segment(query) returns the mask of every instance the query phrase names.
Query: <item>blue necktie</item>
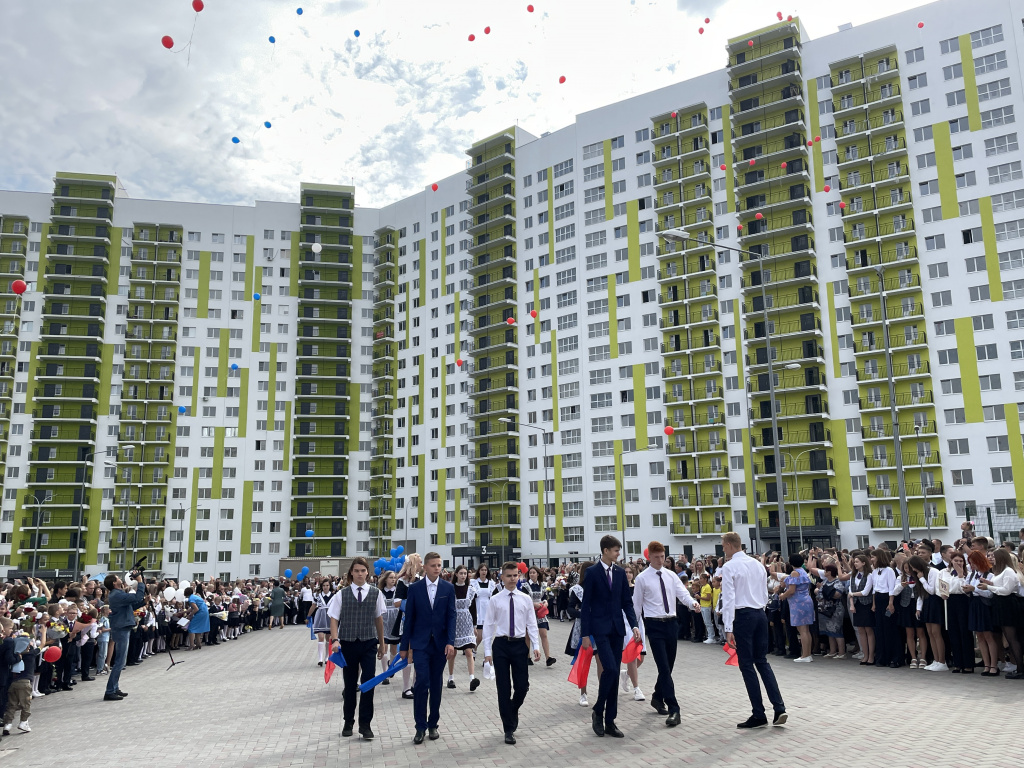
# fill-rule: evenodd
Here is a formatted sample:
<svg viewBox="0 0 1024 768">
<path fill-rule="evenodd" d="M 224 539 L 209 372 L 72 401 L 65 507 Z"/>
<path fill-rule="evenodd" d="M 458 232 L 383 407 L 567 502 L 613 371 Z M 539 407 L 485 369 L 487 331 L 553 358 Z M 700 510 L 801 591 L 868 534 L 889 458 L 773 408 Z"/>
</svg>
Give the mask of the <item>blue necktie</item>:
<svg viewBox="0 0 1024 768">
<path fill-rule="evenodd" d="M 667 595 L 666 588 L 662 579 L 662 575 L 660 571 L 656 571 L 657 576 L 658 576 L 663 600 L 663 604 L 666 614 L 670 613 L 668 600 Z"/>
</svg>

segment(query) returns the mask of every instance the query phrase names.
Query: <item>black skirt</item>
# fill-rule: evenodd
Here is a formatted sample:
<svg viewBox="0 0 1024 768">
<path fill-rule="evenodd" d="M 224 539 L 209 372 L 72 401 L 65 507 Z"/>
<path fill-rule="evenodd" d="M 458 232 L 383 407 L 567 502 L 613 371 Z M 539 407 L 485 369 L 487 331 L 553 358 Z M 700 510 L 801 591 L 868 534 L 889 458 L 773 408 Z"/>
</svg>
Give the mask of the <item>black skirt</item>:
<svg viewBox="0 0 1024 768">
<path fill-rule="evenodd" d="M 853 598 L 853 604 L 855 609 L 851 616 L 854 627 L 875 627 L 875 617 L 870 604 L 861 604 L 857 598 Z"/>
<path fill-rule="evenodd" d="M 1016 627 L 1022 625 L 1022 618 L 1021 599 L 1015 594 L 1009 595 L 995 595 L 991 598 L 992 606 L 991 612 L 993 625 L 997 627 Z"/>
<path fill-rule="evenodd" d="M 924 598 L 921 614 L 921 622 L 925 624 L 935 624 L 944 625 L 944 608 L 942 598 L 936 595 L 929 594 Z"/>
<path fill-rule="evenodd" d="M 971 632 L 992 632 L 993 626 L 991 607 L 991 598 L 984 598 L 972 596 L 970 601 L 968 619 L 968 627 Z"/>
<path fill-rule="evenodd" d="M 922 622 L 916 617 L 916 597 L 906 606 L 901 605 L 897 600 L 896 607 L 896 611 L 897 623 L 900 627 L 914 629 L 923 627 Z"/>
</svg>

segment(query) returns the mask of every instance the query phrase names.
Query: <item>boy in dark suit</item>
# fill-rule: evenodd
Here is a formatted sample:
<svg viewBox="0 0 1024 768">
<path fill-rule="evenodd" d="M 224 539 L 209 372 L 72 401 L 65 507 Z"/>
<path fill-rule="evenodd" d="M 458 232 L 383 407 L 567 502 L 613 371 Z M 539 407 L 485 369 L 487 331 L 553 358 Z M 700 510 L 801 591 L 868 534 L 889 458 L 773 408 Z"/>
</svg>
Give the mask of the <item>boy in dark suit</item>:
<svg viewBox="0 0 1024 768">
<path fill-rule="evenodd" d="M 400 645 L 400 656 L 406 659 L 410 648 L 414 651 L 413 662 L 416 674 L 414 690 L 414 711 L 416 727 L 414 744 L 422 744 L 427 731 L 431 740 L 439 739 L 438 726 L 443 673 L 447 660 L 455 656 L 456 597 L 452 584 L 440 578 L 442 566 L 441 555 L 431 551 L 424 558 L 424 578 L 410 586 L 406 600 L 405 623 Z M 428 697 L 430 705 L 428 717 Z"/>
<path fill-rule="evenodd" d="M 621 549 L 621 542 L 611 534 L 601 538 L 601 560 L 586 570 L 583 586 L 584 595 L 581 610 L 581 647 L 587 648 L 591 646 L 590 638 L 594 637 L 595 651 L 602 665 L 598 697 L 592 711 L 592 727 L 597 736 L 623 737 L 623 733 L 616 727 L 614 721 L 617 714 L 617 688 L 625 631 L 623 612 L 632 629 L 634 639 L 639 642 L 641 638 L 625 571 L 615 565 Z"/>
</svg>

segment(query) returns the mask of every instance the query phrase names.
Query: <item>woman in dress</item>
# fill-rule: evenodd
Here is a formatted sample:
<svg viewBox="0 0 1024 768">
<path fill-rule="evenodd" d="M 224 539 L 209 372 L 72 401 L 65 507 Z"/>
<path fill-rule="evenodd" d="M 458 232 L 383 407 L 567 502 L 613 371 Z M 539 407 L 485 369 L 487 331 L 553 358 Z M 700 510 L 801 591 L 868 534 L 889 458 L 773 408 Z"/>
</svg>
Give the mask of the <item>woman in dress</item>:
<svg viewBox="0 0 1024 768">
<path fill-rule="evenodd" d="M 581 643 L 581 633 L 580 612 L 584 593 L 582 585 L 585 572 L 590 566 L 594 565 L 594 561 L 588 561 L 580 564 L 578 574 L 573 574 L 573 579 L 576 583 L 569 589 L 568 613 L 573 620 L 573 624 L 570 631 L 565 650 L 566 656 L 575 657 Z M 579 705 L 584 707 L 588 706 L 586 680 L 579 689 L 580 693 Z M 597 663 L 598 671 L 598 678 L 600 678 L 600 661 L 596 654 L 592 660 Z"/>
<path fill-rule="evenodd" d="M 946 586 L 946 608 L 948 617 L 947 632 L 953 664 L 951 673 L 972 674 L 975 666 L 974 641 L 968 625 L 970 598 L 964 590 L 967 580 L 967 570 L 965 556 L 959 552 L 952 552 L 948 568 L 939 572 L 939 578 Z"/>
<path fill-rule="evenodd" d="M 946 663 L 945 643 L 942 633 L 944 618 L 943 600 L 938 593 L 939 571 L 932 567 L 931 563 L 922 557 L 915 555 L 908 560 L 908 564 L 917 581 L 914 590 L 917 600 L 917 616 L 927 629 L 934 661 L 923 668 L 928 671 L 944 672 L 949 669 Z"/>
<path fill-rule="evenodd" d="M 810 628 L 814 621 L 814 608 L 812 599 L 809 592 L 810 580 L 803 568 L 804 556 L 798 553 L 790 556 L 789 561 L 794 571 L 785 579 L 786 590 L 780 595 L 780 599 L 787 602 L 789 609 L 790 625 L 798 629 L 801 649 L 801 654 L 794 662 L 812 662 L 813 641 Z"/>
<path fill-rule="evenodd" d="M 853 658 L 860 658 L 860 665 L 874 665 L 875 648 L 874 615 L 871 598 L 863 594 L 868 585 L 872 571 L 871 560 L 865 552 L 858 552 L 852 559 L 853 572 L 849 587 L 849 607 L 853 625 L 856 629 L 860 651 Z"/>
<path fill-rule="evenodd" d="M 476 603 L 475 612 L 477 624 L 475 630 L 476 642 L 478 646 L 482 643 L 482 633 L 484 620 L 486 619 L 489 600 L 493 591 L 498 585 L 497 581 L 491 578 L 488 564 L 482 561 L 477 569 L 474 577 L 470 582 L 476 589 Z"/>
<path fill-rule="evenodd" d="M 386 608 L 383 618 L 385 643 L 388 647 L 385 656 L 381 659 L 382 671 L 386 671 L 392 661 L 397 655 L 400 638 L 400 629 L 399 608 L 395 606 L 394 601 L 398 580 L 397 573 L 387 570 L 382 572 L 377 580 L 377 585 L 385 599 Z M 382 685 L 390 685 L 390 677 L 382 681 Z"/>
<path fill-rule="evenodd" d="M 477 622 L 475 602 L 476 588 L 470 584 L 468 569 L 463 563 L 455 567 L 452 578 L 456 599 L 456 608 L 455 647 L 456 651 L 463 651 L 466 657 L 470 683 L 470 692 L 474 692 L 480 683 L 474 676 L 474 652 L 476 645 L 475 629 Z M 455 655 L 448 660 L 448 677 L 447 688 L 452 689 L 456 688 L 453 675 L 455 662 Z"/>
<path fill-rule="evenodd" d="M 209 612 L 203 593 L 202 585 L 198 581 L 194 593 L 191 587 L 186 589 L 184 593 L 188 604 L 189 614 L 189 622 L 188 626 L 189 636 L 189 646 L 191 650 L 197 650 L 202 648 L 202 635 L 210 631 Z"/>
<path fill-rule="evenodd" d="M 829 650 L 825 657 L 839 659 L 845 659 L 845 648 L 844 631 L 846 583 L 840 579 L 837 564 L 829 563 L 817 572 L 822 581 L 817 591 L 819 633 L 828 638 Z"/>
<path fill-rule="evenodd" d="M 316 636 L 318 649 L 318 666 L 322 667 L 329 655 L 330 620 L 326 610 L 332 596 L 330 578 L 323 578 L 316 590 L 311 593 L 311 599 L 307 613 L 307 617 L 313 617 L 312 629 Z"/>
<path fill-rule="evenodd" d="M 911 657 L 910 669 L 925 669 L 929 645 L 927 629 L 917 616 L 917 601 L 915 591 L 917 578 L 910 566 L 908 557 L 899 563 L 900 577 L 893 591 L 890 606 L 896 615 L 897 625 L 904 629 L 906 644 Z"/>
<path fill-rule="evenodd" d="M 996 642 L 993 627 L 991 611 L 992 592 L 986 589 L 979 589 L 981 579 L 991 580 L 993 576 L 991 572 L 991 564 L 983 552 L 971 551 L 968 556 L 970 571 L 962 589 L 970 598 L 968 621 L 968 628 L 975 633 L 985 669 L 980 676 L 995 677 L 999 676 L 998 663 L 1002 650 Z"/>
<path fill-rule="evenodd" d="M 530 592 L 534 605 L 541 642 L 547 666 L 553 665 L 556 661 L 550 654 L 548 635 L 549 624 L 547 619 L 548 611 L 545 588 L 540 571 L 537 567 L 529 567 L 527 574 L 527 582 L 525 586 Z"/>
<path fill-rule="evenodd" d="M 406 561 L 398 575 L 398 581 L 396 585 L 393 605 L 399 609 L 398 622 L 399 630 L 396 636 L 400 638 L 404 616 L 401 606 L 407 597 L 409 588 L 419 577 L 422 564 L 420 556 L 416 553 L 412 553 L 407 556 Z M 402 670 L 403 686 L 402 699 L 413 699 L 413 693 L 411 679 L 413 670 L 412 653 L 411 648 L 408 655 L 408 665 Z"/>
<path fill-rule="evenodd" d="M 272 581 L 273 587 L 270 593 L 270 614 L 269 629 L 274 629 L 275 619 L 279 625 L 283 630 L 284 626 L 285 601 L 286 597 L 285 590 L 281 588 L 279 583 L 276 579 Z"/>
<path fill-rule="evenodd" d="M 992 607 L 991 611 L 993 625 L 1000 628 L 1017 670 L 1004 675 L 1008 679 L 1024 679 L 1024 660 L 1018 630 L 1024 622 L 1024 614 L 1019 593 L 1021 587 L 1014 555 L 1005 549 L 1001 548 L 995 551 L 991 578 L 979 578 L 978 589 L 992 592 Z"/>
</svg>

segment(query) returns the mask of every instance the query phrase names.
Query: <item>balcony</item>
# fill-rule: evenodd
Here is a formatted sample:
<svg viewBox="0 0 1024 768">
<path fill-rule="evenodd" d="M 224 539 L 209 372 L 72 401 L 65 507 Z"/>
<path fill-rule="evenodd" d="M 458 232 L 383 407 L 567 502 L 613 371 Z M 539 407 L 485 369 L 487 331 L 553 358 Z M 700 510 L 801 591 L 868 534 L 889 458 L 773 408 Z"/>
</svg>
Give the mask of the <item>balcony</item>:
<svg viewBox="0 0 1024 768">
<path fill-rule="evenodd" d="M 948 527 L 946 514 L 943 512 L 928 515 L 921 513 L 908 513 L 909 528 L 914 529 L 937 528 L 941 529 Z M 871 515 L 871 530 L 902 530 L 902 517 L 900 513 L 896 513 L 890 516 Z"/>
</svg>

